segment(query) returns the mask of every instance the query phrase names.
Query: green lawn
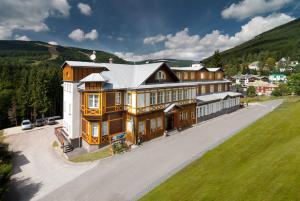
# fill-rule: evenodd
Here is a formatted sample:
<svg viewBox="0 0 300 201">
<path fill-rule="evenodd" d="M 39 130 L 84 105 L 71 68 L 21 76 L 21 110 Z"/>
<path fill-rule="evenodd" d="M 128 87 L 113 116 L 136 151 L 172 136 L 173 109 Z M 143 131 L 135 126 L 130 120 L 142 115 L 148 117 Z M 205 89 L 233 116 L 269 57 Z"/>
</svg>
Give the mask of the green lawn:
<svg viewBox="0 0 300 201">
<path fill-rule="evenodd" d="M 300 200 L 300 101 L 295 99 L 290 99 L 274 111 L 234 136 L 218 147 L 208 152 L 201 158 L 192 163 L 162 184 L 144 196 L 141 200 L 162 201 L 168 200 L 179 201 L 189 200 L 202 201 L 282 201 L 295 201 Z"/>
<path fill-rule="evenodd" d="M 254 96 L 256 97 L 251 97 L 243 98 L 242 97 L 241 102 L 243 102 L 247 101 L 248 103 L 253 102 L 260 102 L 272 100 L 285 98 L 289 98 L 288 97 L 284 97 L 270 96 Z"/>
<path fill-rule="evenodd" d="M 93 161 L 104 158 L 111 156 L 111 153 L 110 146 L 108 146 L 98 151 L 94 152 L 87 153 L 83 155 L 75 157 L 76 158 L 71 159 L 72 162 L 84 162 Z"/>
</svg>

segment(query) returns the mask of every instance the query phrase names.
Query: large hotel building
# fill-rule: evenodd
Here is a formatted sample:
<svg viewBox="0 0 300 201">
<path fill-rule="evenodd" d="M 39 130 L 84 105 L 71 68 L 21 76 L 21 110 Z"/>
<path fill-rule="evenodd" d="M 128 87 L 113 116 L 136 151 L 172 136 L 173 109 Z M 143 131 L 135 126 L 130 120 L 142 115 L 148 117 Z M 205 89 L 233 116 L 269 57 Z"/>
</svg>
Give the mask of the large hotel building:
<svg viewBox="0 0 300 201">
<path fill-rule="evenodd" d="M 224 71 L 219 68 L 206 68 L 199 64 L 195 64 L 190 67 L 170 67 L 165 63 L 156 63 L 136 65 L 108 63 L 102 63 L 71 61 L 67 61 L 62 65 L 63 79 L 63 127 L 56 129 L 56 134 L 64 147 L 83 147 L 89 151 L 100 148 L 108 144 L 113 136 L 125 134 L 127 143 L 134 144 L 150 140 L 163 135 L 165 131 L 179 130 L 192 126 L 192 125 L 222 114 L 231 112 L 239 108 L 240 102 L 240 93 L 230 92 L 230 81 L 224 78 Z"/>
</svg>

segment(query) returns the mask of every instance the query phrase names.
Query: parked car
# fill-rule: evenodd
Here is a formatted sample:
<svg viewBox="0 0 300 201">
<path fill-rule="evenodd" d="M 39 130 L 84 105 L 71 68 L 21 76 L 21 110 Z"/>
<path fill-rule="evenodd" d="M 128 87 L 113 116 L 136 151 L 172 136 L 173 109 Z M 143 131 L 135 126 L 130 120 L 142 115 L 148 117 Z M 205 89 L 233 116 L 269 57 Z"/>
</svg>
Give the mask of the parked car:
<svg viewBox="0 0 300 201">
<path fill-rule="evenodd" d="M 49 118 L 48 119 L 47 123 L 48 125 L 52 125 L 56 124 L 55 118 L 51 117 Z"/>
<path fill-rule="evenodd" d="M 30 120 L 23 120 L 21 124 L 22 130 L 31 129 L 32 129 L 32 125 Z"/>
<path fill-rule="evenodd" d="M 37 119 L 35 123 L 36 128 L 37 127 L 44 126 L 45 124 L 45 120 L 43 119 Z"/>
</svg>

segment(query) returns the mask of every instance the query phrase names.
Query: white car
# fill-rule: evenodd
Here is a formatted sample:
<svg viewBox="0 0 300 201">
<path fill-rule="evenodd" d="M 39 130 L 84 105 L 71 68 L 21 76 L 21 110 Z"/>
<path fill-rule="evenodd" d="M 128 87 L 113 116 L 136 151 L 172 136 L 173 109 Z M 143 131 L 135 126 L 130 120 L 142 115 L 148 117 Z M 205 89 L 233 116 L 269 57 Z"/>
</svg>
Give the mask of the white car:
<svg viewBox="0 0 300 201">
<path fill-rule="evenodd" d="M 21 124 L 22 130 L 28 129 L 32 129 L 32 125 L 30 121 L 31 120 L 23 120 Z"/>
</svg>

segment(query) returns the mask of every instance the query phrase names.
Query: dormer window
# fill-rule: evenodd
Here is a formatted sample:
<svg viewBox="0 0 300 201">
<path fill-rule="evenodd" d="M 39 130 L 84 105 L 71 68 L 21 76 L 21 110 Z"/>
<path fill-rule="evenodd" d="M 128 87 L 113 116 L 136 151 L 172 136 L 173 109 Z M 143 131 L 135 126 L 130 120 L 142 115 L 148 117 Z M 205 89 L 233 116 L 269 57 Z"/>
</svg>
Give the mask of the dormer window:
<svg viewBox="0 0 300 201">
<path fill-rule="evenodd" d="M 166 79 L 166 75 L 164 71 L 158 71 L 156 74 L 156 79 L 159 80 L 165 80 Z"/>
</svg>

